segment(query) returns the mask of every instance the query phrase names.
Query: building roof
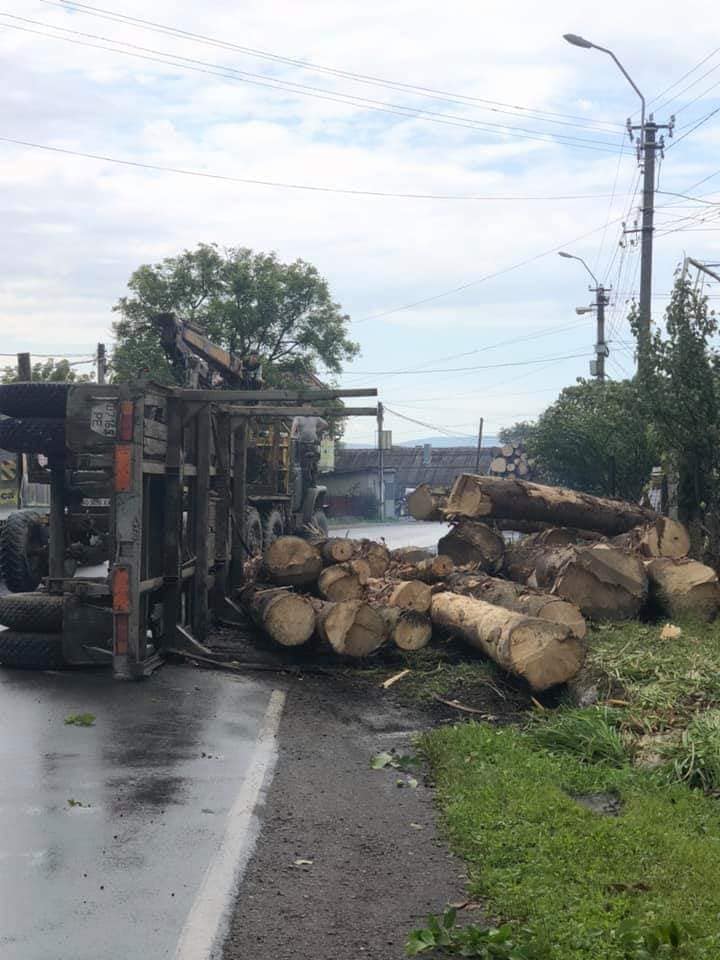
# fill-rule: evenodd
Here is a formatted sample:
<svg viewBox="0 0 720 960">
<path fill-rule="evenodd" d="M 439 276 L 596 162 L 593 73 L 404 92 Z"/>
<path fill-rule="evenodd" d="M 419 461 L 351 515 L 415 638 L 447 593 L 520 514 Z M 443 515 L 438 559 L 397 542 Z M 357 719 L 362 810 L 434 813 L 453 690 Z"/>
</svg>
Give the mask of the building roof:
<svg viewBox="0 0 720 960">
<path fill-rule="evenodd" d="M 396 470 L 396 484 L 401 488 L 413 488 L 424 482 L 436 486 L 450 486 L 460 473 L 475 473 L 477 452 L 475 447 L 430 448 L 430 463 L 423 463 L 424 447 L 413 447 L 394 446 L 384 452 L 384 468 Z M 377 470 L 378 462 L 378 451 L 373 448 L 354 449 L 342 448 L 336 451 L 334 473 L 339 474 Z M 491 458 L 496 455 L 496 448 L 483 448 L 481 452 L 480 473 L 487 473 Z"/>
</svg>

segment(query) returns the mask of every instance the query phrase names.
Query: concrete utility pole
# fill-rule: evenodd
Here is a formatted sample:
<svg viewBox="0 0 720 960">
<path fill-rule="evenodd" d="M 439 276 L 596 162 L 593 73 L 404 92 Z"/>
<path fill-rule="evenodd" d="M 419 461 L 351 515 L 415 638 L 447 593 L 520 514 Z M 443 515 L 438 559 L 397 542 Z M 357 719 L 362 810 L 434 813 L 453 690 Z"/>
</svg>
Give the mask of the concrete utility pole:
<svg viewBox="0 0 720 960">
<path fill-rule="evenodd" d="M 638 162 L 643 168 L 643 197 L 641 233 L 641 262 L 638 351 L 638 371 L 642 368 L 649 351 L 651 332 L 653 248 L 656 159 L 658 151 L 662 152 L 664 145 L 663 137 L 657 138 L 657 130 L 666 129 L 672 137 L 674 115 L 666 126 L 655 123 L 652 113 L 646 122 L 646 104 L 644 96 L 614 53 L 575 34 L 565 34 L 564 39 L 571 44 L 586 49 L 594 49 L 609 54 L 641 100 L 641 120 L 639 125 L 633 125 L 628 118 L 627 128 L 631 141 L 636 130 L 639 134 L 637 150 Z M 626 229 L 626 233 L 638 232 Z"/>
<path fill-rule="evenodd" d="M 593 280 L 595 286 L 588 289 L 596 294 L 594 307 L 582 307 L 576 308 L 576 312 L 580 315 L 595 309 L 596 313 L 596 340 L 595 347 L 596 359 L 590 363 L 590 373 L 597 378 L 600 383 L 605 381 L 605 360 L 609 353 L 609 349 L 605 339 L 605 307 L 609 301 L 605 288 L 597 279 L 585 261 L 581 257 L 559 250 L 559 257 L 576 260 L 582 264 Z"/>
<path fill-rule="evenodd" d="M 107 367 L 106 362 L 106 348 L 104 343 L 98 343 L 97 346 L 96 362 L 97 366 L 97 384 L 105 384 L 106 372 Z"/>
<path fill-rule="evenodd" d="M 378 454 L 378 486 L 379 508 L 379 520 L 382 522 L 385 518 L 384 450 L 384 433 L 383 429 L 384 421 L 384 410 L 382 402 L 378 402 L 377 409 L 377 432 Z"/>
</svg>

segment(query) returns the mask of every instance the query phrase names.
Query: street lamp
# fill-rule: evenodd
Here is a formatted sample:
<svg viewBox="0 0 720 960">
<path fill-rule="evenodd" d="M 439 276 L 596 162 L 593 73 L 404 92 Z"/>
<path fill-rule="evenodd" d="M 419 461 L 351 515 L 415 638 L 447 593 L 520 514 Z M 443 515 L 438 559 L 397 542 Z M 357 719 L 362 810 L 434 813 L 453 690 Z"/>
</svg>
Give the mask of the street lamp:
<svg viewBox="0 0 720 960">
<path fill-rule="evenodd" d="M 585 268 L 593 280 L 596 288 L 600 286 L 599 282 L 585 261 L 580 257 L 564 251 L 559 251 L 558 255 L 563 258 L 576 260 L 580 262 Z"/>
<path fill-rule="evenodd" d="M 609 55 L 615 62 L 618 67 L 626 78 L 641 100 L 641 127 L 645 126 L 645 98 L 631 77 L 617 57 L 612 51 L 596 44 L 578 35 L 568 33 L 563 35 L 565 40 L 572 45 L 585 49 L 596 49 Z"/>
<path fill-rule="evenodd" d="M 558 251 L 558 255 L 566 259 L 576 260 L 582 264 L 594 282 L 595 286 L 590 288 L 595 294 L 596 298 L 594 308 L 596 312 L 596 322 L 597 326 L 595 351 L 597 359 L 590 364 L 591 375 L 596 376 L 599 381 L 603 382 L 605 378 L 605 358 L 608 354 L 607 346 L 605 342 L 605 307 L 608 301 L 606 296 L 604 287 L 599 282 L 583 258 L 564 251 Z M 592 311 L 593 307 L 578 307 L 575 312 L 579 315 L 583 315 Z"/>
</svg>

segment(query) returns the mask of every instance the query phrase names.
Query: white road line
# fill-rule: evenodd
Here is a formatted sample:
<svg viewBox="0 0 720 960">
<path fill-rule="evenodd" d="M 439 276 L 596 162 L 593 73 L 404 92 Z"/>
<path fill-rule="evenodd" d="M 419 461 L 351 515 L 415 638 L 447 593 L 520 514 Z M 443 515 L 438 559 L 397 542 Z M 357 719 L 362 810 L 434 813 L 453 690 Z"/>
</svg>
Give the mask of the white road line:
<svg viewBox="0 0 720 960">
<path fill-rule="evenodd" d="M 252 852 L 258 831 L 255 813 L 259 801 L 269 785 L 277 758 L 277 735 L 286 697 L 285 691 L 273 690 L 255 746 L 248 773 L 229 813 L 224 836 L 220 847 L 207 870 L 181 933 L 174 960 L 213 960 L 221 952 L 234 898 L 243 872 Z"/>
</svg>

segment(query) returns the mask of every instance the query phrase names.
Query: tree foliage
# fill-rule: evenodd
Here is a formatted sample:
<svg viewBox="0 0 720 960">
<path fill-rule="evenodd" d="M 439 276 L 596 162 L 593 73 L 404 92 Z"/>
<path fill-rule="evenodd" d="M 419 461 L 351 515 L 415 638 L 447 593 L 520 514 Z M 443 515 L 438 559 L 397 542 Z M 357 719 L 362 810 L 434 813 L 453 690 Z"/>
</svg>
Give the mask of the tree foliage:
<svg viewBox="0 0 720 960">
<path fill-rule="evenodd" d="M 538 458 L 542 480 L 595 494 L 637 500 L 660 453 L 655 432 L 643 416 L 638 387 L 633 381 L 607 382 L 580 380 L 577 384 L 563 389 L 557 400 L 546 409 L 534 424 L 522 423 L 509 430 L 508 437 L 523 437 L 530 455 Z"/>
<path fill-rule="evenodd" d="M 32 364 L 32 381 L 72 382 L 88 382 L 92 377 L 88 374 L 82 374 L 72 367 L 68 359 L 46 359 Z M 13 383 L 18 381 L 17 367 L 8 366 L 3 369 L 0 379 L 1 383 Z"/>
<path fill-rule="evenodd" d="M 343 362 L 353 358 L 360 350 L 347 334 L 349 318 L 332 298 L 326 281 L 311 264 L 301 260 L 283 264 L 274 254 L 255 253 L 246 247 L 221 249 L 216 245 L 200 244 L 197 248 L 163 260 L 160 264 L 140 266 L 132 275 L 128 284 L 131 294 L 120 299 L 114 309 L 120 315 L 114 326 L 117 342 L 113 360 L 115 379 L 149 376 L 169 383 L 174 379 L 150 319 L 159 312 L 174 312 L 179 318 L 201 327 L 212 340 L 240 357 L 258 354 L 263 361 L 265 379 L 272 383 L 290 382 L 300 374 L 313 373 L 320 362 L 331 372 L 340 373 Z"/>
<path fill-rule="evenodd" d="M 714 312 L 708 310 L 707 298 L 694 290 L 686 280 L 678 277 L 665 316 L 664 331 L 655 329 L 650 340 L 647 362 L 642 365 L 639 380 L 645 406 L 676 475 L 678 484 L 677 499 L 680 519 L 687 522 L 701 519 L 720 505 L 719 473 L 720 469 L 720 356 L 711 341 L 718 331 L 718 322 Z M 630 319 L 637 337 L 638 318 L 634 313 Z"/>
</svg>

